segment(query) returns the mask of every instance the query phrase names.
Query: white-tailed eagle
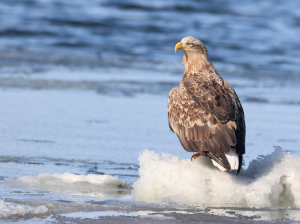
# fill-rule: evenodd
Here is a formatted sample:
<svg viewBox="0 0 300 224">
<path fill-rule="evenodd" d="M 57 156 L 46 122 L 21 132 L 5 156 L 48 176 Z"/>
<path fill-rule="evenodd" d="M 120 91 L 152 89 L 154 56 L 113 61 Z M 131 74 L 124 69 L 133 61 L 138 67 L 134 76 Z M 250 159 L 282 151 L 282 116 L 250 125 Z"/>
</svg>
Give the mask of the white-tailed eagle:
<svg viewBox="0 0 300 224">
<path fill-rule="evenodd" d="M 208 53 L 206 48 L 203 43 L 194 37 L 189 36 L 182 39 L 175 47 L 175 51 L 182 50 L 184 54 L 182 64 L 185 65 L 185 72 L 180 82 L 180 86 L 172 89 L 169 94 L 168 105 L 168 119 L 170 128 L 178 137 L 180 142 L 185 150 L 189 152 L 197 152 L 192 156 L 192 160 L 201 155 L 205 156 L 211 159 L 214 165 L 223 171 L 228 170 L 236 170 L 239 174 L 241 167 L 243 154 L 245 154 L 245 128 L 244 111 L 237 95 L 232 87 L 229 83 L 219 76 L 217 71 L 208 59 Z"/>
</svg>

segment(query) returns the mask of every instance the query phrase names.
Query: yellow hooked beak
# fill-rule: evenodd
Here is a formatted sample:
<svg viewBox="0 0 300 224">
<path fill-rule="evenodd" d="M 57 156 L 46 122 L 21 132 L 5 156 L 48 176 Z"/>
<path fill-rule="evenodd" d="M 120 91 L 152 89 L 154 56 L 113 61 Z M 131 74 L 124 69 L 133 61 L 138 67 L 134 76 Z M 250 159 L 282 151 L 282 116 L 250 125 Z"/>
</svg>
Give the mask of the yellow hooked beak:
<svg viewBox="0 0 300 224">
<path fill-rule="evenodd" d="M 182 42 L 178 42 L 175 46 L 175 54 L 177 50 L 182 50 L 183 43 Z"/>
<path fill-rule="evenodd" d="M 175 46 L 175 54 L 177 50 L 181 50 L 190 49 L 190 47 L 186 46 L 188 47 L 182 46 L 185 45 L 181 42 L 178 42 Z"/>
</svg>

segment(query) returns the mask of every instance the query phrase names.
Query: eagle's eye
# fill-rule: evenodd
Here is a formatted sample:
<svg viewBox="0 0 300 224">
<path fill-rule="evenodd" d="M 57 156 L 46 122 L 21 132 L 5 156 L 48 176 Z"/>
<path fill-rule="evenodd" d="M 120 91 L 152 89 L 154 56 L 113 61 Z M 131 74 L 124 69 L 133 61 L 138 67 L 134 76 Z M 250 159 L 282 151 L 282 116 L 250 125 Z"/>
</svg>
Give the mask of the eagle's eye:
<svg viewBox="0 0 300 224">
<path fill-rule="evenodd" d="M 192 47 L 193 47 L 193 44 L 190 44 L 187 46 Z"/>
</svg>

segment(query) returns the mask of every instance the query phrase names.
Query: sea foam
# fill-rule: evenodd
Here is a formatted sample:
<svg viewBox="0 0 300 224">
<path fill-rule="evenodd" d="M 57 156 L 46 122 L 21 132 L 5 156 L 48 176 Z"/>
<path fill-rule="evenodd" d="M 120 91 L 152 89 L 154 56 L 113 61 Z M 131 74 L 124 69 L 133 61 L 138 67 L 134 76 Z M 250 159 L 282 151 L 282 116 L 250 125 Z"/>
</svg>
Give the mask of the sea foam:
<svg viewBox="0 0 300 224">
<path fill-rule="evenodd" d="M 132 192 L 134 200 L 149 201 L 168 201 L 175 202 L 179 204 L 200 205 L 233 206 L 300 206 L 300 160 L 298 156 L 283 152 L 280 147 L 275 147 L 274 153 L 266 156 L 260 156 L 256 159 L 251 161 L 247 169 L 241 171 L 239 175 L 232 172 L 222 172 L 212 165 L 211 161 L 204 157 L 199 157 L 193 161 L 186 159 L 181 159 L 168 153 L 159 154 L 152 151 L 146 150 L 140 154 L 139 158 L 140 170 L 139 168 L 140 178 L 133 185 L 134 189 Z"/>
<path fill-rule="evenodd" d="M 46 190 L 52 192 L 78 194 L 94 196 L 99 197 L 103 197 L 114 198 L 121 197 L 120 192 L 121 188 L 126 192 L 126 182 L 116 177 L 108 175 L 97 175 L 93 174 L 83 175 L 77 175 L 68 173 L 60 174 L 51 174 L 46 173 L 35 176 L 25 176 L 14 179 L 10 178 L 6 179 L 6 185 L 13 185 L 10 187 L 17 187 L 33 189 Z"/>
</svg>

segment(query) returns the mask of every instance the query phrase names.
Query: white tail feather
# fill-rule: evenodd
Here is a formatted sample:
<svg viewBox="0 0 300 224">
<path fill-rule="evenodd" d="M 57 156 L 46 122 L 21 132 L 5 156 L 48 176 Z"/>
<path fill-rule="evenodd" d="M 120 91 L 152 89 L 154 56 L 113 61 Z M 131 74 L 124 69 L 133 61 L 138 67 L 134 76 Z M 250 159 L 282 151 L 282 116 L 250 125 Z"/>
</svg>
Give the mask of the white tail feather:
<svg viewBox="0 0 300 224">
<path fill-rule="evenodd" d="M 239 157 L 235 150 L 233 149 L 228 153 L 224 155 L 226 156 L 231 167 L 231 170 L 238 170 L 239 164 Z"/>
</svg>

